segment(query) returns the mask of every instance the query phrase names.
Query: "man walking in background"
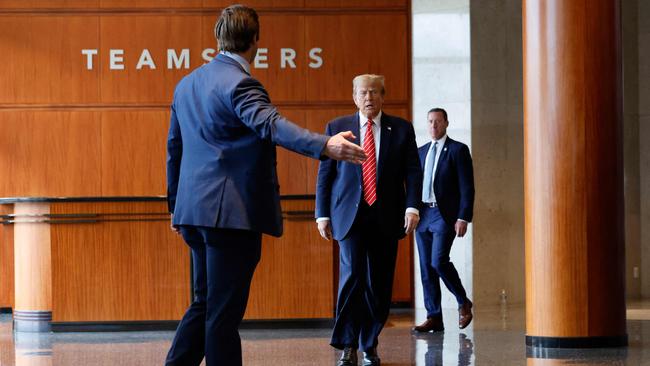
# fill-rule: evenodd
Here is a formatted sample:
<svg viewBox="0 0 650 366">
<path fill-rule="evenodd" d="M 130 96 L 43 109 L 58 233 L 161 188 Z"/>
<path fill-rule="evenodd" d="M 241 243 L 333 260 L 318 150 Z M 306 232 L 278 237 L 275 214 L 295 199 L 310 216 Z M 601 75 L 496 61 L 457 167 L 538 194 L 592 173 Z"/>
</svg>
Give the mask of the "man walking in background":
<svg viewBox="0 0 650 366">
<path fill-rule="evenodd" d="M 471 321 L 473 316 L 471 311 L 472 303 L 467 297 L 457 272 L 449 257 L 453 241 L 456 236 L 463 237 L 467 230 L 467 225 L 472 219 L 475 190 L 474 186 L 472 160 L 467 146 L 448 137 L 446 131 L 449 124 L 446 111 L 440 108 L 433 108 L 427 113 L 428 128 L 432 141 L 419 148 L 419 157 L 423 165 L 424 179 L 422 190 L 422 204 L 420 212 L 421 219 L 416 230 L 416 237 L 420 263 L 420 267 L 427 318 L 425 322 L 413 328 L 415 332 L 444 331 L 442 316 L 440 278 L 456 298 L 459 305 L 459 328 L 464 329 Z"/>
</svg>

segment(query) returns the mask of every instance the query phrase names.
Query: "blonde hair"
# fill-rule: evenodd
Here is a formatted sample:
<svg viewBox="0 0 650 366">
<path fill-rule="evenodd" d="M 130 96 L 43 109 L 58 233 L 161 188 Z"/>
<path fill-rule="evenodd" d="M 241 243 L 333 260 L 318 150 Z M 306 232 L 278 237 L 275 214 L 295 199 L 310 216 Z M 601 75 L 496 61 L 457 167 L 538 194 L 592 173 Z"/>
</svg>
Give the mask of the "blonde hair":
<svg viewBox="0 0 650 366">
<path fill-rule="evenodd" d="M 358 85 L 365 81 L 367 81 L 373 83 L 379 83 L 381 86 L 381 94 L 384 95 L 385 93 L 384 81 L 385 79 L 383 75 L 369 74 L 363 74 L 355 77 L 352 82 L 353 82 L 353 97 L 355 93 L 356 95 L 356 89 Z"/>
</svg>

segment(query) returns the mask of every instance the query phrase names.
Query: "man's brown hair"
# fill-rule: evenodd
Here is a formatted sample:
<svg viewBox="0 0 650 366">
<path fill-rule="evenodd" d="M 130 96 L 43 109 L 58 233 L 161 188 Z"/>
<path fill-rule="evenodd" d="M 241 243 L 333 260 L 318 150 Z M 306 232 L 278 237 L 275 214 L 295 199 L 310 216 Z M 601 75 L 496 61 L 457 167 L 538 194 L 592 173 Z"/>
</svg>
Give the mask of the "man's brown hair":
<svg viewBox="0 0 650 366">
<path fill-rule="evenodd" d="M 250 47 L 254 40 L 259 40 L 259 25 L 258 16 L 255 10 L 244 5 L 237 4 L 224 8 L 214 28 L 215 36 L 218 42 L 219 51 L 235 52 L 239 53 L 247 51 Z"/>
</svg>

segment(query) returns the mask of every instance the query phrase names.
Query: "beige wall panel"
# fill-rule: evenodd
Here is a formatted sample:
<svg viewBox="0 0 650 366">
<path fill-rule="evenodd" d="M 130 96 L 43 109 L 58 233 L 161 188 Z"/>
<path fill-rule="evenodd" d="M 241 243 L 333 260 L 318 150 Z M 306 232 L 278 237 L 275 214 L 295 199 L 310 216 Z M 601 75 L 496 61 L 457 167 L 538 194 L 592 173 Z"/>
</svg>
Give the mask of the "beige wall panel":
<svg viewBox="0 0 650 366">
<path fill-rule="evenodd" d="M 81 53 L 81 49 L 92 48 L 99 43 L 98 27 L 99 23 L 97 16 L 46 16 L 0 15 L 0 52 L 3 56 L 3 66 L 0 70 L 0 76 L 3 86 L 0 90 L 0 104 L 90 103 L 96 101 L 99 95 L 98 70 L 85 70 L 85 58 Z"/>
<path fill-rule="evenodd" d="M 108 222 L 92 224 L 76 224 L 52 225 L 52 259 L 53 321 L 174 320 L 180 319 L 190 301 L 189 250 L 180 237 L 171 232 L 167 220 L 143 222 Z M 52 205 L 52 213 L 119 213 L 166 212 L 166 204 L 162 202 L 146 202 L 134 203 L 119 202 L 115 203 L 65 203 Z"/>
<path fill-rule="evenodd" d="M 133 195 L 137 196 L 160 195 L 166 195 L 166 144 L 169 121 L 169 112 L 165 110 L 142 110 L 138 111 L 107 111 L 101 114 L 101 148 L 102 196 L 126 196 Z"/>
<path fill-rule="evenodd" d="M 300 220 L 285 220 L 283 238 L 264 236 L 262 246 L 262 257 L 254 275 L 249 302 L 245 318 L 250 319 L 317 318 L 331 318 L 334 310 L 333 257 L 333 243 L 320 238 L 312 218 Z M 283 211 L 294 210 L 303 210 L 313 212 L 315 203 L 308 201 L 282 201 Z"/>
<path fill-rule="evenodd" d="M 101 47 L 94 47 L 100 50 L 95 64 L 101 71 L 101 103 L 132 103 L 136 104 L 159 103 L 170 103 L 177 82 L 192 70 L 203 63 L 201 56 L 202 49 L 201 44 L 202 17 L 198 15 L 137 15 L 103 16 L 101 20 Z M 183 49 L 190 49 L 189 68 L 185 68 L 183 64 L 179 70 L 173 64 L 171 69 L 168 68 L 168 52 L 170 48 L 179 56 Z M 123 70 L 110 68 L 110 49 L 123 50 Z M 138 62 L 147 48 L 156 68 L 145 65 L 137 69 Z M 75 66 L 83 70 L 86 65 L 81 63 Z"/>
<path fill-rule="evenodd" d="M 385 85 L 387 92 L 387 101 L 407 101 L 409 91 L 409 69 L 410 57 L 408 51 L 409 30 L 407 26 L 407 16 L 403 14 L 335 15 L 306 16 L 305 43 L 310 47 L 322 47 L 323 66 L 317 69 L 308 69 L 306 81 L 307 100 L 330 101 L 338 100 L 346 101 L 351 99 L 352 78 L 357 75 L 368 73 L 381 74 L 386 77 Z"/>
<path fill-rule="evenodd" d="M 0 177 L 0 197 L 25 196 L 95 196 L 100 194 L 100 148 L 99 113 L 82 111 L 0 111 Z"/>
</svg>

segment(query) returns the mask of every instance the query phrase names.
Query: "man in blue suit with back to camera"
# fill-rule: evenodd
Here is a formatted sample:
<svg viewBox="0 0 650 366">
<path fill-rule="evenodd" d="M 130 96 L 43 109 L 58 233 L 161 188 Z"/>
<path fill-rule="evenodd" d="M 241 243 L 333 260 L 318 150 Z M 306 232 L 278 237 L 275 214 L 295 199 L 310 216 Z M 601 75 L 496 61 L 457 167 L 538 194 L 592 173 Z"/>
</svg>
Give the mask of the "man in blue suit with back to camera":
<svg viewBox="0 0 650 366">
<path fill-rule="evenodd" d="M 276 144 L 312 158 L 345 160 L 358 165 L 366 159 L 360 147 L 347 140 L 355 138 L 349 130 L 330 137 L 313 133 L 297 126 L 280 115 L 272 104 L 264 87 L 250 75 L 250 64 L 257 53 L 259 34 L 258 17 L 254 9 L 235 4 L 224 9 L 215 27 L 220 53 L 210 62 L 198 68 L 181 80 L 176 88 L 172 105 L 167 150 L 167 177 L 169 210 L 172 214 L 172 229 L 181 234 L 191 249 L 193 266 L 194 299 L 179 325 L 166 360 L 166 365 L 198 366 L 205 356 L 207 366 L 229 366 L 242 364 L 241 345 L 238 327 L 244 315 L 254 270 L 260 258 L 262 233 L 279 236 L 283 233 L 276 166 Z"/>
<path fill-rule="evenodd" d="M 416 230 L 416 238 L 420 262 L 420 267 L 427 318 L 425 322 L 412 329 L 416 332 L 444 331 L 442 316 L 440 278 L 456 298 L 459 308 L 459 328 L 463 329 L 468 326 L 472 319 L 472 302 L 468 299 L 457 272 L 449 257 L 453 241 L 456 236 L 463 237 L 467 230 L 467 224 L 472 221 L 475 191 L 474 186 L 472 161 L 468 146 L 447 136 L 446 131 L 449 124 L 446 111 L 440 108 L 433 108 L 427 114 L 428 128 L 432 141 L 419 148 L 419 156 L 423 167 L 424 179 L 422 190 L 422 204 L 420 212 L 421 219 Z"/>
<path fill-rule="evenodd" d="M 335 323 L 330 345 L 343 351 L 337 365 L 342 366 L 358 365 L 357 348 L 363 351 L 363 365 L 381 365 L 377 352 L 378 337 L 389 315 L 398 240 L 414 230 L 419 220 L 417 208 L 420 202 L 422 176 L 413 126 L 403 119 L 386 114 L 382 110 L 385 91 L 383 75 L 360 75 L 353 79 L 353 99 L 358 108 L 358 113 L 337 118 L 327 124 L 326 134 L 331 135 L 350 130 L 358 137 L 355 141 L 363 147 L 367 157 L 362 166 L 328 159 L 321 161 L 318 174 L 316 200 L 316 216 L 320 235 L 327 240 L 336 239 L 339 245 L 339 287 Z"/>
</svg>

